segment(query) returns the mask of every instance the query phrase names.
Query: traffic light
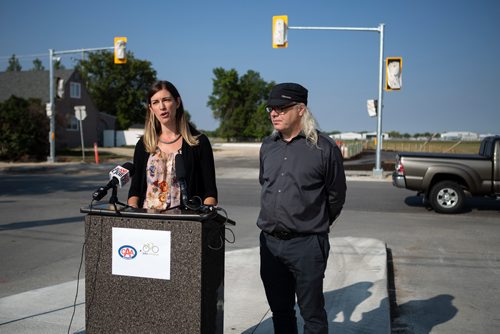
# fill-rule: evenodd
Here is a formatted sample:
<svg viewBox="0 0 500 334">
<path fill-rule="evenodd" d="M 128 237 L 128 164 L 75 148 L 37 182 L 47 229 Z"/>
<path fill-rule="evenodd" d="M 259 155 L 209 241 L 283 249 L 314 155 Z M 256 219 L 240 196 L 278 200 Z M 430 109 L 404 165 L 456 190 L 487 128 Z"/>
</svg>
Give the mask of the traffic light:
<svg viewBox="0 0 500 334">
<path fill-rule="evenodd" d="M 286 48 L 288 45 L 287 36 L 288 22 L 288 18 L 285 14 L 281 16 L 273 16 L 272 36 L 273 42 L 273 48 Z"/>
<path fill-rule="evenodd" d="M 396 90 L 400 90 L 402 86 L 402 57 L 387 57 L 386 60 L 386 79 L 385 90 L 388 91 Z"/>
<path fill-rule="evenodd" d="M 127 62 L 126 55 L 126 50 L 127 38 L 125 37 L 115 37 L 114 40 L 114 63 L 117 64 L 124 64 Z"/>
<path fill-rule="evenodd" d="M 65 93 L 64 89 L 64 85 L 65 85 L 64 79 L 57 77 L 56 80 L 56 98 L 60 99 L 64 98 L 64 93 Z"/>
</svg>

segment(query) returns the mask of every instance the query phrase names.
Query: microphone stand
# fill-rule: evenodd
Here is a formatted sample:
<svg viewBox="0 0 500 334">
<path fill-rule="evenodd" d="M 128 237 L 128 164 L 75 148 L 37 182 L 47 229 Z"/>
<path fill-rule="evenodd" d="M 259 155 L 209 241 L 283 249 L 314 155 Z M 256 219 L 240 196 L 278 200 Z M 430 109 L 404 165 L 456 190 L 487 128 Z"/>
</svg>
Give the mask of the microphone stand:
<svg viewBox="0 0 500 334">
<path fill-rule="evenodd" d="M 112 188 L 112 193 L 109 200 L 109 203 L 113 205 L 117 214 L 121 214 L 120 213 L 117 207 L 117 204 L 121 205 L 126 208 L 130 206 L 129 205 L 121 202 L 118 200 L 117 191 L 117 185 L 114 185 Z"/>
</svg>

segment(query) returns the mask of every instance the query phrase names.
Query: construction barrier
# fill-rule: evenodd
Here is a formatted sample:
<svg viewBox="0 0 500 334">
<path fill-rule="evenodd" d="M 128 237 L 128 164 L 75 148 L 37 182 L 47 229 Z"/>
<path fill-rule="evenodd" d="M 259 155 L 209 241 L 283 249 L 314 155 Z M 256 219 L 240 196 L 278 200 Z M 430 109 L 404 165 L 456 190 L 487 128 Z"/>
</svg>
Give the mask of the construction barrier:
<svg viewBox="0 0 500 334">
<path fill-rule="evenodd" d="M 360 154 L 363 150 L 363 146 L 362 142 L 346 143 L 345 143 L 341 141 L 336 142 L 340 149 L 343 157 L 345 159 L 349 159 L 354 157 Z"/>
</svg>

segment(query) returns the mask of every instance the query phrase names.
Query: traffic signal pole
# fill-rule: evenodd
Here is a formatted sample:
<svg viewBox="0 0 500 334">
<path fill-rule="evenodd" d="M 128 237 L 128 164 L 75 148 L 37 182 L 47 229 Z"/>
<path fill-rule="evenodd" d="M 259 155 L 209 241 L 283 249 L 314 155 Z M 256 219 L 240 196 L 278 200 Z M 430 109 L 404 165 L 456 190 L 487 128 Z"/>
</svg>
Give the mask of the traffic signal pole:
<svg viewBox="0 0 500 334">
<path fill-rule="evenodd" d="M 377 114 L 376 157 L 376 162 L 373 171 L 373 176 L 376 177 L 381 178 L 383 174 L 383 170 L 381 166 L 381 151 L 383 139 L 382 130 L 382 121 L 383 99 L 383 76 L 384 54 L 384 28 L 385 24 L 381 23 L 378 27 L 374 28 L 354 27 L 316 27 L 288 26 L 287 29 L 294 30 L 326 30 L 349 31 L 359 31 L 378 32 L 380 37 L 379 62 L 379 82 L 378 93 Z"/>
<path fill-rule="evenodd" d="M 72 50 L 60 51 L 54 51 L 54 49 L 49 49 L 49 92 L 50 128 L 49 133 L 50 155 L 47 160 L 48 162 L 53 163 L 55 162 L 55 129 L 56 125 L 55 118 L 55 107 L 54 74 L 54 57 L 58 55 L 89 52 L 96 51 L 114 49 L 114 45 L 113 47 L 93 48 Z"/>
<path fill-rule="evenodd" d="M 376 155 L 376 162 L 375 167 L 373 170 L 373 176 L 375 177 L 382 178 L 383 174 L 383 169 L 381 166 L 381 152 L 383 140 L 382 125 L 383 94 L 383 75 L 384 53 L 384 24 L 380 24 L 379 27 L 380 44 L 379 57 L 379 83 L 377 115 L 377 132 Z"/>
</svg>

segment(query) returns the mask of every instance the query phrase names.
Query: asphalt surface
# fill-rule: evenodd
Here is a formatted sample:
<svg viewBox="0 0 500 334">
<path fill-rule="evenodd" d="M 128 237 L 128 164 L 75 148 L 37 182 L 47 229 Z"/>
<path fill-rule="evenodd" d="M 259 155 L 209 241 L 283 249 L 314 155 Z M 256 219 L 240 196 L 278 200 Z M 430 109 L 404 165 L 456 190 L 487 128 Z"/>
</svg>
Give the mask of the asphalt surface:
<svg viewBox="0 0 500 334">
<path fill-rule="evenodd" d="M 329 333 L 366 333 L 379 334 L 391 332 L 390 306 L 388 290 L 388 280 L 387 251 L 384 241 L 375 239 L 345 237 L 330 239 L 331 247 L 324 283 L 326 308 L 330 325 Z M 85 281 L 81 279 L 5 297 L 0 299 L 0 333 L 85 333 Z M 226 251 L 225 274 L 224 333 L 273 333 L 271 317 L 259 275 L 259 252 L 258 247 L 238 250 Z M 237 165 L 238 157 L 244 150 L 244 154 L 255 154 L 258 150 L 255 145 L 214 145 L 218 178 L 255 178 L 258 174 L 257 166 L 245 164 Z M 48 170 L 66 172 L 83 168 L 80 163 L 45 163 L 23 164 L 0 163 L 0 171 L 17 173 Z M 347 171 L 347 179 L 368 181 L 389 182 L 389 172 L 384 173 L 383 178 L 373 178 L 371 171 Z M 131 157 L 131 149 L 118 149 L 113 151 Z M 89 168 L 109 168 L 109 166 L 92 165 L 88 164 Z M 299 315 L 299 329 L 304 323 Z M 230 159 L 231 165 L 225 164 Z"/>
</svg>

